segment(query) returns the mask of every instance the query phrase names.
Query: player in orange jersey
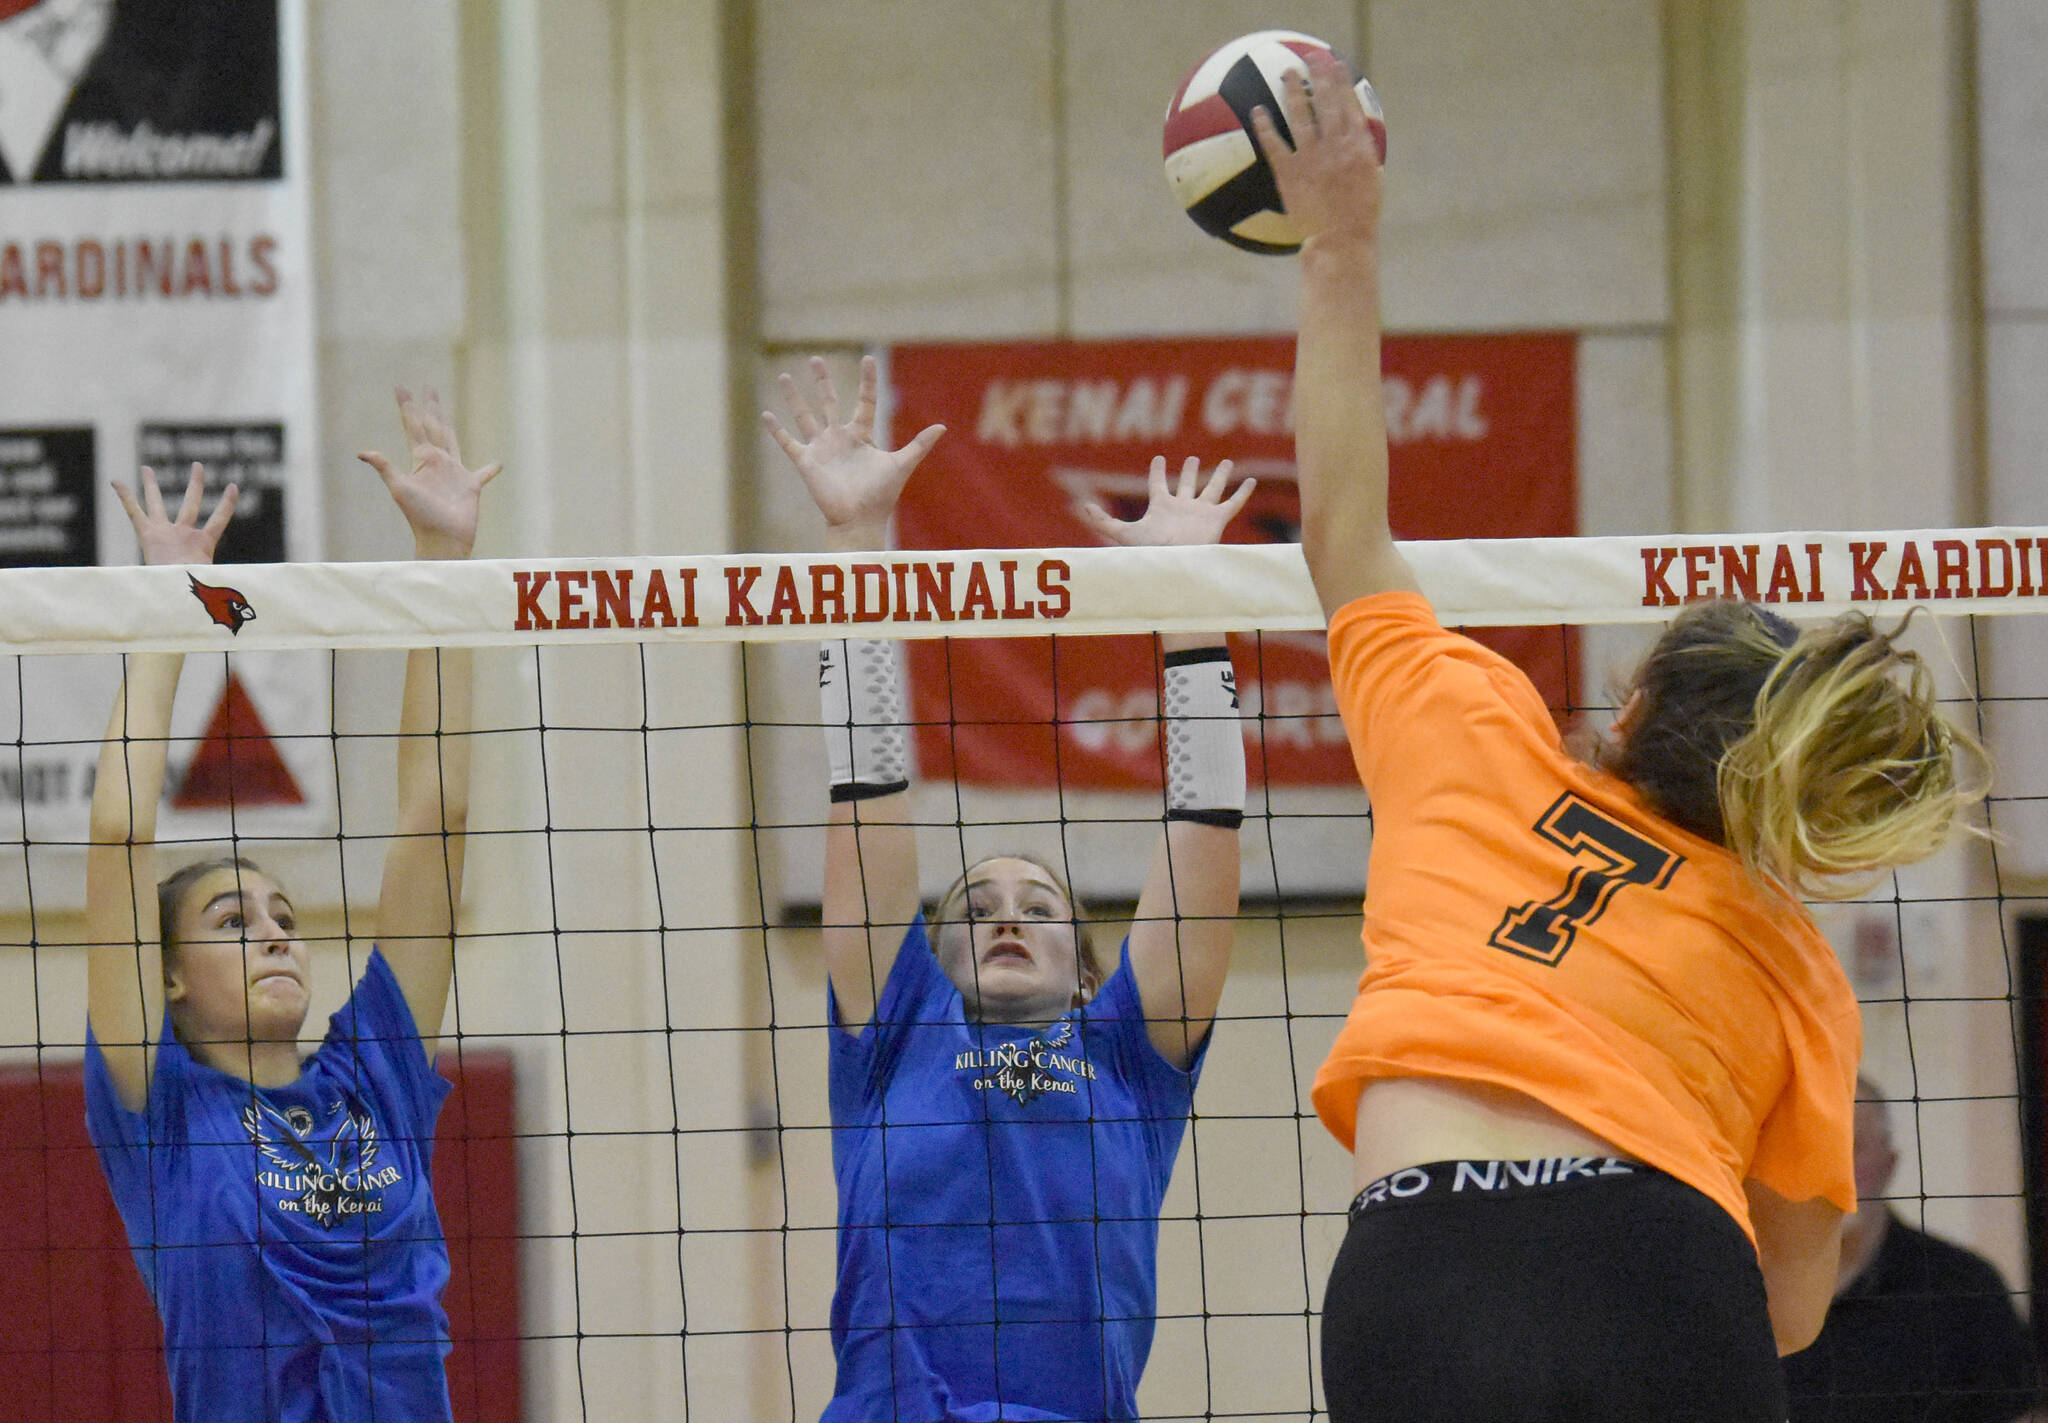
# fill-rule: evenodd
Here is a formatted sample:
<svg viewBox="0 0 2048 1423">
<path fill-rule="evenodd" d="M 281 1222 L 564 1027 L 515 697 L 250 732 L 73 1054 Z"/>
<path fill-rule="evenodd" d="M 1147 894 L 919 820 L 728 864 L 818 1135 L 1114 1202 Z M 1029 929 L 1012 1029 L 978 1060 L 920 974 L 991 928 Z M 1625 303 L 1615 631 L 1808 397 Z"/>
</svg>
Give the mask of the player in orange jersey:
<svg viewBox="0 0 2048 1423">
<path fill-rule="evenodd" d="M 1322 1367 L 1333 1420 L 1782 1423 L 1786 1409 L 1776 1356 L 1813 1339 L 1832 1295 L 1842 1214 L 1854 1208 L 1851 1125 L 1861 1023 L 1850 986 L 1799 899 L 1925 857 L 1974 797 L 1955 764 L 1974 745 L 1939 718 L 1929 672 L 1860 615 L 1801 632 L 1759 607 L 1725 602 L 1692 609 L 1673 623 L 1641 668 L 1598 765 L 1570 757 L 1529 679 L 1493 653 L 1441 628 L 1389 533 L 1376 262 L 1380 169 L 1360 104 L 1331 58 L 1315 54 L 1282 99 L 1290 137 L 1264 112 L 1255 127 L 1304 242 L 1296 405 L 1304 551 L 1325 609 L 1339 704 L 1375 817 L 1363 930 L 1369 962 L 1354 1007 L 1315 1084 L 1318 1114 L 1355 1155 L 1358 1195 L 1324 1303 Z"/>
</svg>

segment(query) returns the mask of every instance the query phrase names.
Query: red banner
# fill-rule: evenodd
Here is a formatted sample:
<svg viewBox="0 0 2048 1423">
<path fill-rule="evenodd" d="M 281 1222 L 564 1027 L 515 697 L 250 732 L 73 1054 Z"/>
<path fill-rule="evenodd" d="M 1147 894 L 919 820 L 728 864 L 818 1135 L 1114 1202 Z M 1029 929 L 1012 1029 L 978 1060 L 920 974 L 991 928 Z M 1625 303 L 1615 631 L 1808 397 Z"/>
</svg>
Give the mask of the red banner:
<svg viewBox="0 0 2048 1423">
<path fill-rule="evenodd" d="M 1 1393 L 17 1423 L 167 1423 L 172 1418 L 162 1325 L 131 1256 L 124 1228 L 86 1133 L 83 1071 L 74 1063 L 0 1068 L 0 1246 L 8 1265 L 0 1274 Z M 455 1084 L 436 1121 L 433 1191 L 452 1270 L 443 1298 L 453 1347 L 445 1363 L 453 1416 L 460 1423 L 516 1423 L 522 1411 L 519 1177 L 514 1070 L 509 1053 L 472 1048 L 443 1054 L 437 1065 Z"/>
<path fill-rule="evenodd" d="M 1232 542 L 1297 542 L 1300 528 L 1292 439 L 1292 337 L 1254 337 L 897 346 L 889 355 L 897 440 L 937 421 L 950 430 L 912 479 L 897 510 L 903 548 L 1054 548 L 1096 543 L 1076 509 L 1091 497 L 1126 519 L 1142 513 L 1150 458 L 1231 460 L 1260 487 L 1229 533 Z M 1392 463 L 1391 520 L 1401 539 L 1561 536 L 1576 534 L 1575 339 L 1567 333 L 1387 338 L 1382 356 Z M 907 644 L 920 773 L 985 787 L 1137 790 L 1160 785 L 1155 661 L 1145 638 L 934 640 Z M 1278 785 L 1352 784 L 1355 776 L 1336 711 L 1320 634 L 1268 634 L 1233 649 L 1244 691 L 1252 775 Z M 1512 629 L 1483 638 L 1528 670 L 1553 706 L 1564 707 L 1573 640 L 1554 629 Z"/>
</svg>

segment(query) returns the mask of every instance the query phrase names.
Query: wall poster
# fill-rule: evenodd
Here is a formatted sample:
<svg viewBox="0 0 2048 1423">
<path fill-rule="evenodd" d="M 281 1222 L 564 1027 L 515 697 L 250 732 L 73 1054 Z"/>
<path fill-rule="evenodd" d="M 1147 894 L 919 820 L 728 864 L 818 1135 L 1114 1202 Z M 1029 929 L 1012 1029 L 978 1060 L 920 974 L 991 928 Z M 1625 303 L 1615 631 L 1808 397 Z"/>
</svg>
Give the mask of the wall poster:
<svg viewBox="0 0 2048 1423">
<path fill-rule="evenodd" d="M 127 0 L 0 0 L 0 568 L 133 562 L 136 541 L 108 483 L 154 465 L 170 495 L 195 460 L 209 468 L 209 504 L 232 479 L 242 499 L 211 584 L 233 587 L 232 564 L 319 557 L 315 359 L 301 0 L 185 6 Z M 327 656 L 318 652 L 232 656 L 234 629 L 221 626 L 221 656 L 191 657 L 180 692 L 161 839 L 330 834 L 335 823 Z M 19 743 L 0 759 L 0 836 L 39 847 L 0 870 L 0 903 L 75 904 L 78 859 L 41 846 L 82 840 L 99 735 L 119 674 L 110 658 L 35 658 L 0 677 L 0 736 Z M 210 616 L 196 595 L 192 616 Z"/>
</svg>

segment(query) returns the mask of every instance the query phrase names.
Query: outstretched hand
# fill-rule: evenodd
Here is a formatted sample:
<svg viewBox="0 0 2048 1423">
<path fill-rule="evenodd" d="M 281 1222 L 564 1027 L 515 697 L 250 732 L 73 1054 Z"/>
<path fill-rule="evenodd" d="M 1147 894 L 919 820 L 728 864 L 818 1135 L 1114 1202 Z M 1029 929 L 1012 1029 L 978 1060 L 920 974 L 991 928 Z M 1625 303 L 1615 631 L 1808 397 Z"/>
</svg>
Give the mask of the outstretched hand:
<svg viewBox="0 0 2048 1423">
<path fill-rule="evenodd" d="M 1369 242 L 1376 239 L 1380 200 L 1381 143 L 1342 63 L 1330 51 L 1317 49 L 1306 54 L 1307 76 L 1293 69 L 1284 76 L 1281 103 L 1293 143 L 1282 137 L 1272 113 L 1263 107 L 1252 112 L 1252 128 L 1257 144 L 1273 171 L 1285 211 L 1307 243 L 1318 238 L 1354 236 Z"/>
<path fill-rule="evenodd" d="M 1148 473 L 1148 507 L 1136 522 L 1117 519 L 1096 503 L 1083 504 L 1081 513 L 1090 526 L 1107 541 L 1128 546 L 1195 545 L 1219 542 L 1228 523 L 1243 508 L 1258 484 L 1255 478 L 1243 480 L 1227 500 L 1222 496 L 1233 467 L 1229 459 L 1219 463 L 1206 485 L 1197 489 L 1200 461 L 1192 456 L 1184 462 L 1175 489 L 1168 489 L 1165 456 L 1154 457 Z"/>
<path fill-rule="evenodd" d="M 404 385 L 394 388 L 401 422 L 409 445 L 410 468 L 400 469 L 381 453 L 364 451 L 357 456 L 379 474 L 414 532 L 417 556 L 424 558 L 462 558 L 471 554 L 476 537 L 482 488 L 503 469 L 498 461 L 472 472 L 463 462 L 457 439 L 436 391 L 428 386 L 417 399 Z"/>
<path fill-rule="evenodd" d="M 813 357 L 809 365 L 818 400 L 815 409 L 788 373 L 779 375 L 779 386 L 797 428 L 794 436 L 772 412 L 762 412 L 764 425 L 798 471 L 827 524 L 835 548 L 848 551 L 884 547 L 888 523 L 902 489 L 910 475 L 944 432 L 944 425 L 930 425 L 897 451 L 885 451 L 872 438 L 876 411 L 877 369 L 872 356 L 861 361 L 858 400 L 851 417 L 843 422 L 828 367 L 822 357 Z"/>
<path fill-rule="evenodd" d="M 167 514 L 154 469 L 142 467 L 140 496 L 119 480 L 111 482 L 137 533 L 144 564 L 153 566 L 177 564 L 212 564 L 220 537 L 231 519 L 240 492 L 237 484 L 228 485 L 211 516 L 201 525 L 198 520 L 205 484 L 204 466 L 195 462 L 191 467 L 186 491 L 175 519 Z"/>
</svg>

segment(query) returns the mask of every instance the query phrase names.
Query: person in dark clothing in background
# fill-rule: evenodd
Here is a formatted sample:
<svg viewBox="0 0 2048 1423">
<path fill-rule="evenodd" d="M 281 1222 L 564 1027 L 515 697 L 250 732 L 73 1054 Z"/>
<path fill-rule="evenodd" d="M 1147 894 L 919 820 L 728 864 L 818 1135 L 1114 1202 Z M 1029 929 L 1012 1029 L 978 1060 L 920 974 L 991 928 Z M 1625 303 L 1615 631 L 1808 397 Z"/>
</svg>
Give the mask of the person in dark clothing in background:
<svg viewBox="0 0 2048 1423">
<path fill-rule="evenodd" d="M 1839 1283 L 1823 1330 L 1813 1345 L 1784 1359 L 1792 1423 L 2011 1423 L 2028 1416 L 2039 1400 L 2039 1371 L 2028 1329 L 2013 1306 L 2008 1285 L 1988 1260 L 1907 1225 L 1895 1215 L 1883 1197 L 1898 1161 L 1885 1098 L 1868 1079 L 1859 1077 L 1854 1125 L 1858 1210 L 1845 1225 Z"/>
</svg>

